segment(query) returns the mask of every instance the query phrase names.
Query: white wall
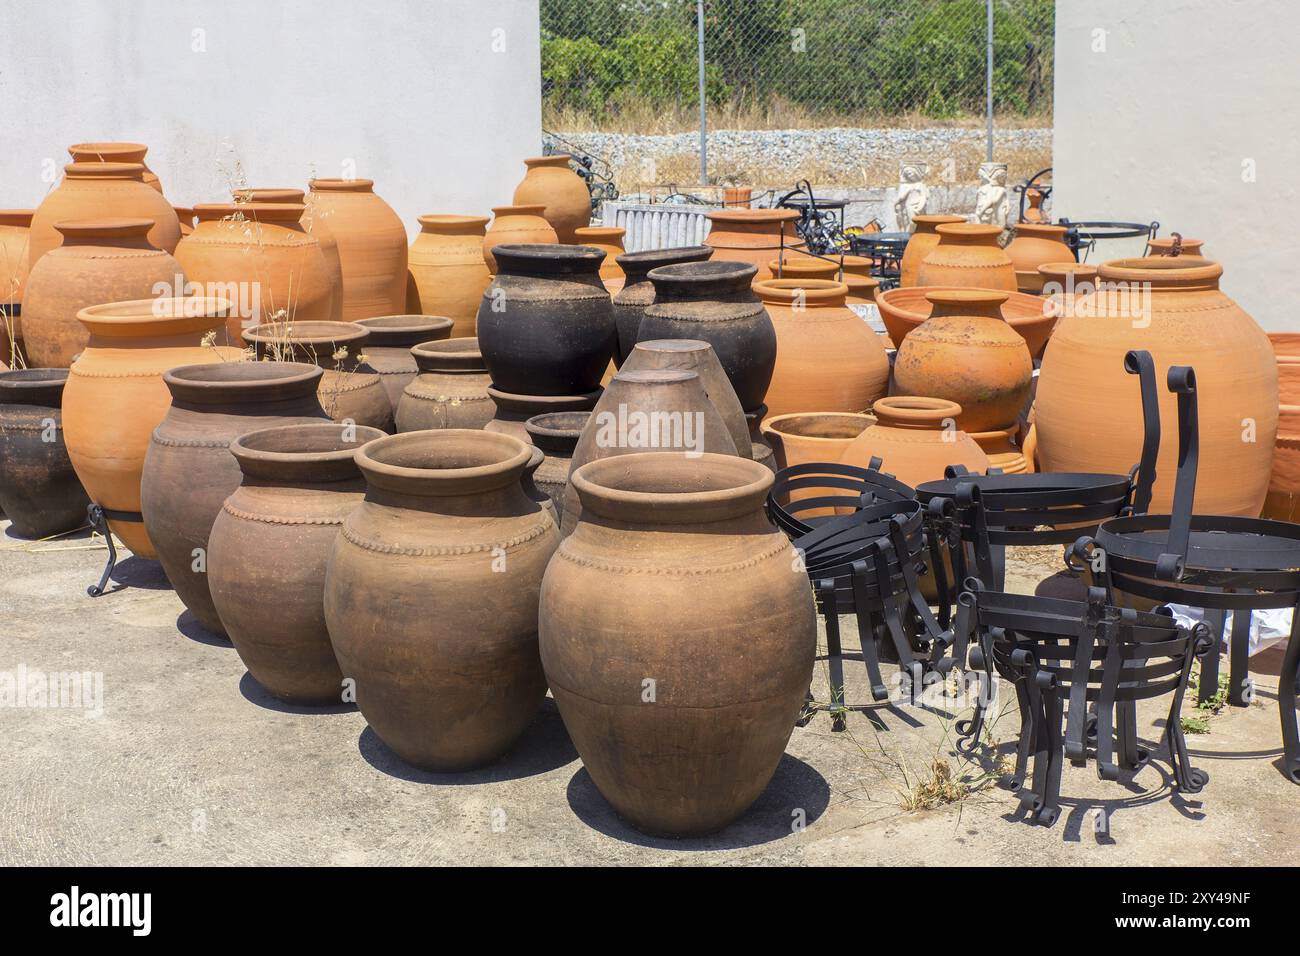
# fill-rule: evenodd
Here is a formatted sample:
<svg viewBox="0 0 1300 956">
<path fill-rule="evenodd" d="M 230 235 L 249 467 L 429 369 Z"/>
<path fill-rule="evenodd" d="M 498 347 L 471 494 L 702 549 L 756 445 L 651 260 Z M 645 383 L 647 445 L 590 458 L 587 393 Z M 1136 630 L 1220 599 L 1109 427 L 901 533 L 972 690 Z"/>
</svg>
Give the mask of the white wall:
<svg viewBox="0 0 1300 956">
<path fill-rule="evenodd" d="M 1300 212 L 1300 60 L 1294 46 L 1300 31 L 1300 2 L 1281 0 L 1058 0 L 1056 7 L 1054 179 L 1054 215 L 1080 219 L 1160 220 L 1162 236 L 1174 231 L 1205 241 L 1207 254 L 1224 265 L 1223 289 L 1269 330 L 1300 330 L 1300 268 L 1296 267 L 1297 238 L 1292 225 Z M 1253 166 L 1255 182 L 1243 181 L 1243 166 Z M 1099 31 L 1104 31 L 1104 51 L 1097 50 Z"/>
<path fill-rule="evenodd" d="M 0 39 L 0 207 L 36 206 L 68 159 L 66 146 L 81 141 L 128 140 L 149 144 L 148 165 L 160 176 L 165 193 L 175 205 L 227 200 L 237 162 L 250 186 L 304 186 L 309 176 L 373 178 L 377 189 L 415 233 L 418 214 L 479 213 L 508 202 L 524 171 L 522 160 L 541 151 L 538 0 L 4 0 Z"/>
</svg>

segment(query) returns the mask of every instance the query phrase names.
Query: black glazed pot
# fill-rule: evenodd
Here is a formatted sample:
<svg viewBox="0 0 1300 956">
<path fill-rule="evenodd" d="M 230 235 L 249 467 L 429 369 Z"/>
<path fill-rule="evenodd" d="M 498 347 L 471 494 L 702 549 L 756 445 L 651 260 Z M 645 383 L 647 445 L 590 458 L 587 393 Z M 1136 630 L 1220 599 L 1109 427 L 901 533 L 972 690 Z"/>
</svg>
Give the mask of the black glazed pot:
<svg viewBox="0 0 1300 956">
<path fill-rule="evenodd" d="M 618 338 L 615 362 L 620 367 L 637 343 L 639 327 L 646 308 L 655 302 L 654 284 L 648 279 L 648 273 L 653 269 L 676 264 L 707 261 L 713 253 L 712 247 L 703 245 L 667 249 L 646 250 L 617 256 L 616 261 L 625 273 L 625 284 L 613 297 L 613 302 Z"/>
<path fill-rule="evenodd" d="M 73 470 L 62 435 L 61 400 L 69 370 L 39 368 L 0 372 L 0 506 L 11 521 L 13 533 L 26 538 L 42 538 L 76 529 L 87 522 L 88 497 Z"/>
</svg>

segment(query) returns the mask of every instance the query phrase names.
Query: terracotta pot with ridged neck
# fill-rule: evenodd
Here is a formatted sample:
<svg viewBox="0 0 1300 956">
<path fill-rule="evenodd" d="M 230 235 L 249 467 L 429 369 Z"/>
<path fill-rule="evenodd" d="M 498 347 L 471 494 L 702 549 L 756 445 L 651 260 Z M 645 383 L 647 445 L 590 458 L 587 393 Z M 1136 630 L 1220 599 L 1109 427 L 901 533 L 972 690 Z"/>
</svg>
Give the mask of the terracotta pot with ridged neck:
<svg viewBox="0 0 1300 956">
<path fill-rule="evenodd" d="M 480 431 L 449 429 L 392 436 L 369 443 L 355 453 L 368 487 L 363 502 L 348 515 L 334 545 L 325 577 L 324 611 L 330 636 L 343 676 L 355 680 L 357 704 L 376 735 L 403 760 L 422 769 L 441 772 L 465 771 L 498 759 L 514 744 L 535 715 L 547 692 L 537 644 L 539 598 L 542 576 L 560 538 L 551 514 L 524 492 L 521 479 L 535 449 L 509 436 Z"/>
<path fill-rule="evenodd" d="M 493 276 L 498 272 L 498 264 L 493 250 L 499 245 L 529 245 L 558 244 L 558 237 L 554 229 L 542 214 L 545 208 L 541 203 L 492 207 L 493 219 L 483 238 L 482 252 L 486 267 Z"/>
<path fill-rule="evenodd" d="M 1017 291 L 1016 271 L 1011 259 L 997 243 L 1003 229 L 997 225 L 961 222 L 936 226 L 939 241 L 923 258 L 918 268 L 915 284 L 919 286 L 951 286 L 993 289 L 1011 292 Z"/>
<path fill-rule="evenodd" d="M 618 261 L 618 257 L 624 254 L 623 239 L 627 231 L 623 228 L 602 226 L 579 227 L 575 232 L 575 244 L 599 248 L 607 254 L 600 268 L 600 276 L 606 288 L 612 295 L 621 290 L 627 277 Z"/>
<path fill-rule="evenodd" d="M 627 253 L 616 257 L 625 277 L 624 284 L 612 298 L 618 334 L 618 344 L 614 363 L 620 367 L 637 343 L 639 327 L 646 308 L 655 302 L 654 286 L 647 274 L 658 267 L 682 263 L 707 261 L 714 251 L 708 246 L 692 246 L 668 249 L 645 250 L 634 253 Z"/>
<path fill-rule="evenodd" d="M 882 469 L 914 487 L 925 481 L 942 478 L 947 465 L 962 464 L 972 472 L 983 473 L 989 468 L 989 458 L 976 442 L 956 425 L 963 410 L 956 403 L 938 398 L 911 396 L 893 396 L 876 401 L 872 408 L 877 423 L 861 433 L 844 451 L 840 461 L 866 469 L 874 456 L 883 459 Z"/>
<path fill-rule="evenodd" d="M 966 221 L 962 215 L 922 214 L 913 217 L 913 232 L 906 245 L 900 261 L 900 278 L 899 287 L 908 287 L 917 285 L 917 272 L 922 261 L 939 242 L 938 226 L 947 224 L 962 223 Z"/>
<path fill-rule="evenodd" d="M 366 362 L 380 376 L 395 416 L 398 403 L 405 388 L 416 376 L 418 369 L 411 350 L 420 344 L 447 338 L 450 334 L 454 322 L 449 318 L 439 315 L 404 315 L 384 316 L 360 320 L 356 323 L 371 332 L 365 343 Z"/>
<path fill-rule="evenodd" d="M 967 287 L 950 286 L 946 287 L 927 287 L 897 288 L 880 293 L 876 300 L 881 318 L 895 347 L 899 347 L 909 333 L 930 317 L 933 307 L 927 296 L 933 292 L 953 291 Z M 1033 357 L 1040 358 L 1056 321 L 1057 316 L 1051 305 L 1040 296 L 1011 291 L 1001 309 L 1002 316 L 1025 341 Z"/>
<path fill-rule="evenodd" d="M 69 146 L 68 151 L 74 163 L 130 163 L 139 164 L 143 169 L 142 181 L 161 194 L 163 190 L 159 178 L 144 162 L 149 148 L 144 144 L 128 142 L 87 142 Z"/>
<path fill-rule="evenodd" d="M 418 370 L 414 379 L 406 385 L 396 410 L 395 422 L 398 433 L 435 428 L 482 428 L 493 419 L 495 407 L 487 392 L 490 381 L 475 337 L 421 343 L 410 350 Z"/>
<path fill-rule="evenodd" d="M 0 304 L 22 303 L 29 269 L 30 228 L 34 210 L 26 209 L 0 209 Z"/>
<path fill-rule="evenodd" d="M 236 203 L 281 203 L 304 204 L 304 212 L 299 221 L 306 233 L 317 241 L 324 256 L 330 277 L 333 300 L 330 321 L 341 321 L 343 295 L 341 262 L 338 255 L 337 242 L 325 222 L 324 218 L 307 206 L 306 190 L 288 187 L 265 187 L 260 188 L 241 188 L 232 190 L 232 197 Z M 183 235 L 189 233 L 183 228 Z"/>
<path fill-rule="evenodd" d="M 411 245 L 408 254 L 407 309 L 430 315 L 446 316 L 454 321 L 451 338 L 476 336 L 476 317 L 481 298 L 491 279 L 482 250 L 488 217 L 453 215 L 428 215 L 419 217 L 421 230 Z"/>
<path fill-rule="evenodd" d="M 328 230 L 336 245 L 342 277 L 343 293 L 341 312 L 342 321 L 350 322 L 359 319 L 401 313 L 405 308 L 407 277 L 407 234 L 400 217 L 374 190 L 374 180 L 317 178 L 309 181 L 308 218 L 313 225 L 318 224 Z"/>
<path fill-rule="evenodd" d="M 1015 224 L 1014 237 L 1005 250 L 1012 261 L 1019 291 L 1035 294 L 1042 293 L 1043 278 L 1037 267 L 1046 263 L 1073 259 L 1074 252 L 1065 241 L 1067 227 L 1043 223 L 1022 223 Z"/>
<path fill-rule="evenodd" d="M 570 155 L 565 153 L 525 159 L 526 175 L 515 190 L 512 201 L 515 206 L 534 204 L 543 206 L 542 214 L 555 231 L 559 242 L 567 244 L 581 244 L 576 232 L 579 228 L 588 226 L 591 218 L 591 196 L 586 184 L 570 167 Z"/>
<path fill-rule="evenodd" d="M 712 226 L 704 242 L 714 249 L 713 261 L 730 261 L 751 264 L 758 270 L 764 269 L 771 260 L 784 254 L 789 257 L 797 257 L 806 245 L 793 226 L 800 216 L 798 210 L 779 208 L 747 209 L 747 208 L 717 210 L 705 214 Z"/>
<path fill-rule="evenodd" d="M 42 538 L 70 531 L 86 523 L 89 500 L 74 471 L 63 439 L 61 404 L 67 369 L 33 368 L 0 372 L 0 507 L 11 523 L 11 533 L 28 538 Z"/>
</svg>

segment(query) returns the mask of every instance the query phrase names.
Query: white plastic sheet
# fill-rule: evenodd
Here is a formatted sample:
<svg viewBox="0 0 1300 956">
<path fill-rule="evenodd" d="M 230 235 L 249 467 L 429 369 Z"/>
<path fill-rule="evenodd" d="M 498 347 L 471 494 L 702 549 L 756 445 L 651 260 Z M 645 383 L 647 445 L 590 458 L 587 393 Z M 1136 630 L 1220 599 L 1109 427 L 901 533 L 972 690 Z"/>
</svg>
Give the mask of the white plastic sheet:
<svg viewBox="0 0 1300 956">
<path fill-rule="evenodd" d="M 1249 641 L 1249 655 L 1253 656 L 1260 652 L 1286 640 L 1291 632 L 1293 608 L 1271 608 L 1256 610 L 1252 614 Z M 1202 609 L 1169 603 L 1169 608 L 1180 623 L 1190 627 L 1205 619 L 1207 613 Z M 1221 643 L 1225 646 L 1229 645 L 1234 611 L 1228 611 L 1226 617 Z"/>
</svg>

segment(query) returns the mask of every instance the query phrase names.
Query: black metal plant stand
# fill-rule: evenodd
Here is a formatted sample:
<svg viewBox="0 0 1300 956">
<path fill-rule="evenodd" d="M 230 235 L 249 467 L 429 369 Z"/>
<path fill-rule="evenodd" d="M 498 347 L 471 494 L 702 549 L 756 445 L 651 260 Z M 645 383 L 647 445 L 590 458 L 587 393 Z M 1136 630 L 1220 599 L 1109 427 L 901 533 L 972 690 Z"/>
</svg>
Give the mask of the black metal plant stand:
<svg viewBox="0 0 1300 956">
<path fill-rule="evenodd" d="M 108 510 L 97 504 L 93 503 L 87 508 L 88 522 L 93 530 L 102 534 L 108 547 L 108 559 L 98 584 L 87 587 L 87 594 L 92 597 L 102 596 L 106 591 L 107 586 L 117 561 L 117 554 L 112 535 L 108 525 L 108 518 L 115 518 L 125 520 L 140 520 L 140 514 Z"/>
</svg>

